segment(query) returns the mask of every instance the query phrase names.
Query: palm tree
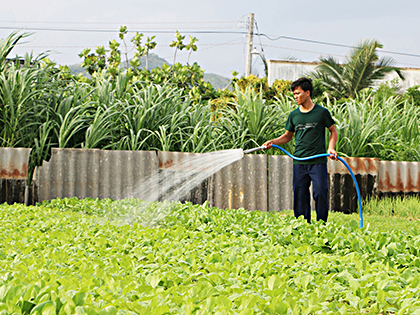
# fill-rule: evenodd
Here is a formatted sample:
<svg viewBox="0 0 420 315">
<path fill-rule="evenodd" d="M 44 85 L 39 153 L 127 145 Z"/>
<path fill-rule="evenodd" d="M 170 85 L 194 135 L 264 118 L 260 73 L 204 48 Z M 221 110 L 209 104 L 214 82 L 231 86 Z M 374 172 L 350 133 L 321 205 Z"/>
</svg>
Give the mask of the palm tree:
<svg viewBox="0 0 420 315">
<path fill-rule="evenodd" d="M 389 73 L 395 71 L 400 78 L 404 81 L 404 77 L 400 69 L 395 67 L 395 59 L 388 57 L 378 57 L 376 50 L 383 47 L 377 40 L 367 40 L 362 42 L 350 51 L 346 59 L 346 64 L 341 64 L 334 58 L 330 56 L 320 58 L 321 64 L 317 67 L 315 71 L 310 74 L 314 79 L 320 79 L 322 83 L 329 91 L 342 97 L 347 97 L 354 98 L 358 92 L 365 88 L 371 87 L 375 81 L 383 79 Z"/>
</svg>

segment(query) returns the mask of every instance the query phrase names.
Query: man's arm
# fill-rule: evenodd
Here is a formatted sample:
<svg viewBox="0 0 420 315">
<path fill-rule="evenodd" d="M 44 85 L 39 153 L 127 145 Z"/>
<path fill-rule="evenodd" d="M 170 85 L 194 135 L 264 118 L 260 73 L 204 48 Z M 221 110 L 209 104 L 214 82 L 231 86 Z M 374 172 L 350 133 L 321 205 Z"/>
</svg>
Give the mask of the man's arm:
<svg viewBox="0 0 420 315">
<path fill-rule="evenodd" d="M 285 144 L 289 142 L 293 137 L 293 135 L 294 133 L 287 130 L 286 131 L 286 132 L 278 138 L 267 141 L 262 145 L 266 147 L 266 149 L 270 149 L 273 144 L 278 145 Z"/>
<path fill-rule="evenodd" d="M 337 151 L 336 153 L 335 147 L 338 137 L 337 131 L 334 124 L 332 126 L 327 129 L 330 131 L 330 135 L 328 149 L 328 153 L 334 155 L 334 157 L 331 157 L 332 159 L 337 160 L 336 155 L 337 157 Z"/>
</svg>

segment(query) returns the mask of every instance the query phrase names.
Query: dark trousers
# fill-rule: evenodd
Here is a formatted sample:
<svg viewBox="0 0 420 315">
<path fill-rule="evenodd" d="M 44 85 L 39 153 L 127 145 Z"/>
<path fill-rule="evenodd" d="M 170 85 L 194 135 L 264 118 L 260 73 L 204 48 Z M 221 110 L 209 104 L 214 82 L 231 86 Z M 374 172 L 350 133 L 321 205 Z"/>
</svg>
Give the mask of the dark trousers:
<svg viewBox="0 0 420 315">
<path fill-rule="evenodd" d="M 328 217 L 329 202 L 328 199 L 328 181 L 327 164 L 315 164 L 305 165 L 293 164 L 293 182 L 294 204 L 294 213 L 296 218 L 303 215 L 307 222 L 311 223 L 310 198 L 310 193 L 309 188 L 312 180 L 313 190 L 313 194 L 317 216 L 317 221 L 322 220 L 326 222 Z"/>
</svg>

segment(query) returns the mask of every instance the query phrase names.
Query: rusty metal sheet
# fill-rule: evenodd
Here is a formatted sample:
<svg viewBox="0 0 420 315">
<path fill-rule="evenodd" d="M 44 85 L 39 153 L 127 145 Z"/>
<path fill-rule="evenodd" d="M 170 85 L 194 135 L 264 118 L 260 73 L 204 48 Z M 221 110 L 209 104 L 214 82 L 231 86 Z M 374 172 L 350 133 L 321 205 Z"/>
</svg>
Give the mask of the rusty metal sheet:
<svg viewBox="0 0 420 315">
<path fill-rule="evenodd" d="M 34 204 L 29 195 L 33 192 L 32 184 L 31 187 L 27 187 L 28 181 L 23 179 L 0 179 L 0 204 L 5 202 L 9 204 L 19 203 Z"/>
<path fill-rule="evenodd" d="M 329 187 L 329 196 L 330 210 L 338 211 L 346 213 L 358 212 L 358 201 L 357 194 L 353 180 L 345 165 L 340 161 L 328 159 Z M 351 157 L 347 158 L 343 158 L 351 168 L 356 178 L 362 198 L 363 200 L 369 196 L 377 196 L 378 192 L 378 180 L 379 160 L 376 158 L 358 158 Z"/>
<path fill-rule="evenodd" d="M 31 150 L 30 148 L 0 148 L 0 179 L 27 179 L 28 175 L 28 165 L 29 157 Z"/>
<path fill-rule="evenodd" d="M 192 167 L 196 168 L 196 164 L 199 163 L 200 157 L 201 159 L 205 156 L 211 156 L 211 154 L 201 153 L 172 152 L 170 151 L 158 151 L 157 154 L 159 166 L 159 169 L 183 170 L 187 170 Z"/>
<path fill-rule="evenodd" d="M 330 210 L 346 213 L 351 213 L 358 212 L 358 199 L 357 194 L 353 180 L 350 174 L 329 173 L 329 196 Z M 363 200 L 369 197 L 374 197 L 378 196 L 378 176 L 365 174 L 365 175 L 356 174 L 355 176 L 358 183 L 361 196 Z"/>
<path fill-rule="evenodd" d="M 365 175 L 377 175 L 379 168 L 379 159 L 375 158 L 363 158 L 345 157 L 341 157 L 351 168 L 354 174 Z M 350 174 L 346 167 L 341 161 L 328 159 L 327 165 L 328 167 L 328 173 L 333 174 Z"/>
<path fill-rule="evenodd" d="M 30 186 L 28 186 L 28 165 L 31 148 L 0 148 L 0 203 L 7 202 L 5 203 L 12 204 L 17 203 L 34 204 L 37 200 L 37 188 L 33 180 Z"/>
<path fill-rule="evenodd" d="M 379 190 L 381 193 L 386 192 L 399 193 L 403 193 L 420 192 L 420 162 L 409 162 L 387 161 L 379 161 Z"/>
</svg>

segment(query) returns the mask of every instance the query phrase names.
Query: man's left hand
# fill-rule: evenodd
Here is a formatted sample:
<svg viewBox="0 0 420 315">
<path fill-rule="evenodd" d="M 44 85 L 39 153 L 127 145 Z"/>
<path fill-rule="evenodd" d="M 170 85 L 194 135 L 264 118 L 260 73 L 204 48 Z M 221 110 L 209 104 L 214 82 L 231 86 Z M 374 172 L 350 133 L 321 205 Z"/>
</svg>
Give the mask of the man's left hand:
<svg viewBox="0 0 420 315">
<path fill-rule="evenodd" d="M 328 152 L 330 155 L 330 157 L 329 158 L 333 160 L 338 160 L 337 157 L 338 154 L 337 154 L 336 150 L 332 149 L 329 149 Z"/>
</svg>

